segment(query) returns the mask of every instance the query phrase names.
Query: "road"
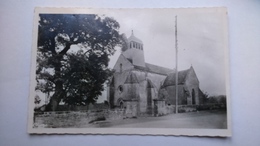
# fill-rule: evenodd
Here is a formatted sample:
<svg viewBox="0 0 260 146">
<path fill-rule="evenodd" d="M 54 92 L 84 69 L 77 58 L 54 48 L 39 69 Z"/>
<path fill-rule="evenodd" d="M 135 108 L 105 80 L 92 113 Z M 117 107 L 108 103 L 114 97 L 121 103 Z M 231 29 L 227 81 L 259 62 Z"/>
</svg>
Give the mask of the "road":
<svg viewBox="0 0 260 146">
<path fill-rule="evenodd" d="M 226 129 L 227 127 L 227 116 L 225 111 L 203 111 L 201 112 L 184 113 L 165 115 L 167 116 L 155 117 L 140 117 L 133 119 L 127 119 L 115 121 L 100 121 L 93 124 L 89 124 L 82 127 L 91 127 L 122 128 L 184 128 L 215 129 Z"/>
</svg>

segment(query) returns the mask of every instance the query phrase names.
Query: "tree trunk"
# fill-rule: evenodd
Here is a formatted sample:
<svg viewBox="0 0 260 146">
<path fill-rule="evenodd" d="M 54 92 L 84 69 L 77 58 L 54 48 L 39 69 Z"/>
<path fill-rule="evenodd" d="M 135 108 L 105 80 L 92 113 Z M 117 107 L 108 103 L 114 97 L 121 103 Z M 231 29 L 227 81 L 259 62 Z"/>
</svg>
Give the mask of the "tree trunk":
<svg viewBox="0 0 260 146">
<path fill-rule="evenodd" d="M 52 98 L 51 97 L 50 101 L 47 106 L 46 110 L 49 111 L 56 111 L 58 107 L 58 103 L 60 103 L 56 100 L 58 99 Z"/>
<path fill-rule="evenodd" d="M 56 111 L 60 102 L 64 95 L 63 87 L 63 83 L 61 79 L 61 61 L 62 57 L 63 56 L 59 55 L 58 54 L 55 66 L 55 93 L 53 95 L 50 99 L 50 101 L 47 107 L 47 110 L 50 111 Z"/>
<path fill-rule="evenodd" d="M 56 111 L 58 108 L 59 104 L 61 100 L 66 94 L 64 92 L 63 87 L 63 83 L 61 75 L 61 70 L 62 64 L 61 66 L 61 61 L 64 55 L 70 48 L 71 44 L 69 43 L 67 43 L 65 48 L 58 54 L 56 54 L 56 60 L 54 65 L 55 75 L 55 92 L 51 98 L 49 104 L 47 106 L 47 110 L 50 111 Z"/>
</svg>

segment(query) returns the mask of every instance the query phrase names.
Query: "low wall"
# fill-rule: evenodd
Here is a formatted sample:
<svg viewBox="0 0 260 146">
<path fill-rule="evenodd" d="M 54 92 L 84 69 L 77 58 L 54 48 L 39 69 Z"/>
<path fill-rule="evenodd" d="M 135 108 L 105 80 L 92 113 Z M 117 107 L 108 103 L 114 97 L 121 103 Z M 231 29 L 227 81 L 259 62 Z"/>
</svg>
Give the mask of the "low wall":
<svg viewBox="0 0 260 146">
<path fill-rule="evenodd" d="M 146 113 L 137 115 L 135 110 L 132 110 L 136 108 L 129 108 L 127 109 L 102 110 L 82 111 L 67 111 L 45 112 L 35 112 L 34 116 L 34 120 L 35 122 L 34 127 L 56 128 L 60 127 L 64 128 L 69 127 L 82 127 L 82 125 L 86 125 L 93 122 L 97 121 L 108 120 L 110 121 L 123 119 L 128 118 L 133 118 L 137 116 L 150 116 L 152 115 L 144 114 Z M 158 102 L 156 111 L 155 110 L 153 116 L 161 116 L 175 113 L 175 106 L 173 105 L 164 105 L 160 102 Z M 188 112 L 192 112 L 197 111 L 197 106 L 195 105 L 179 105 L 178 107 L 178 111 L 179 113 Z"/>
<path fill-rule="evenodd" d="M 154 113 L 153 111 L 154 115 L 155 116 L 161 116 L 166 114 L 165 100 L 161 100 L 155 99 L 154 102 Z"/>
<path fill-rule="evenodd" d="M 165 110 L 166 110 L 166 114 L 171 114 L 175 113 L 175 106 L 171 105 L 166 105 Z"/>
<path fill-rule="evenodd" d="M 198 106 L 196 105 L 178 105 L 178 113 L 180 113 L 193 112 L 197 111 Z M 166 105 L 165 110 L 166 110 L 166 114 L 171 114 L 175 113 L 176 110 L 175 105 Z"/>
<path fill-rule="evenodd" d="M 125 114 L 126 118 L 134 118 L 132 117 L 136 118 L 137 116 L 137 111 L 138 101 L 136 100 L 124 100 L 124 101 L 126 105 Z"/>
<path fill-rule="evenodd" d="M 179 105 L 178 108 L 178 113 L 194 112 L 198 111 L 197 110 L 197 107 L 199 106 L 196 105 Z"/>
<path fill-rule="evenodd" d="M 36 112 L 34 115 L 34 127 L 54 128 L 58 128 L 60 127 L 64 128 L 71 127 L 82 127 L 82 125 L 88 125 L 88 124 L 96 121 L 109 120 L 115 120 L 124 119 L 125 117 L 125 110 L 117 109 L 116 110 L 86 111 L 67 111 L 47 112 Z"/>
</svg>

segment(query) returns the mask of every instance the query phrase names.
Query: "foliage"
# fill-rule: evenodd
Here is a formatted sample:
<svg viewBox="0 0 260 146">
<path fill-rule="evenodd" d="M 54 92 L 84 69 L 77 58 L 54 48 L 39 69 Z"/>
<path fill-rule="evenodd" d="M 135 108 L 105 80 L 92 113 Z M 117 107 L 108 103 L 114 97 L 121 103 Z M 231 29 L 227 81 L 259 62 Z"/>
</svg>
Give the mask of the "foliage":
<svg viewBox="0 0 260 146">
<path fill-rule="evenodd" d="M 55 110 L 61 100 L 70 105 L 84 105 L 95 102 L 103 89 L 103 85 L 108 78 L 113 72 L 108 68 L 109 56 L 114 54 L 116 46 L 122 44 L 122 38 L 119 32 L 119 23 L 113 19 L 108 17 L 100 16 L 93 14 L 75 14 L 77 15 L 69 14 L 40 14 L 40 17 L 38 31 L 38 45 L 36 78 L 37 82 L 36 90 L 39 90 L 45 93 L 53 92 L 48 107 L 49 110 Z"/>
<path fill-rule="evenodd" d="M 36 104 L 40 104 L 41 100 L 39 96 L 37 95 L 35 95 L 34 102 Z"/>
<path fill-rule="evenodd" d="M 226 96 L 224 95 L 219 95 L 217 96 L 211 96 L 208 98 L 208 102 L 206 103 L 217 104 L 226 104 Z"/>
<path fill-rule="evenodd" d="M 201 91 L 202 95 L 201 94 L 202 98 L 202 103 L 207 103 L 209 99 L 208 96 L 209 98 L 209 94 L 207 92 L 203 91 Z"/>
<path fill-rule="evenodd" d="M 127 50 L 128 48 L 129 43 L 127 38 L 125 34 L 122 34 L 121 39 L 122 37 L 122 42 L 121 40 L 122 43 L 121 52 L 123 52 Z"/>
</svg>

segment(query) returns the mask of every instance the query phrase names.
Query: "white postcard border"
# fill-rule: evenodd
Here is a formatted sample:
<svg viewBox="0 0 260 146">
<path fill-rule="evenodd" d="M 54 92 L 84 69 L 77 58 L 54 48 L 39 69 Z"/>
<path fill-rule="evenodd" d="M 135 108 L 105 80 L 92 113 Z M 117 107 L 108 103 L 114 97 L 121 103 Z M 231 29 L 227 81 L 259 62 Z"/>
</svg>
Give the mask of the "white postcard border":
<svg viewBox="0 0 260 146">
<path fill-rule="evenodd" d="M 35 75 L 36 63 L 36 51 L 37 46 L 38 26 L 38 16 L 40 13 L 63 14 L 68 14 L 72 13 L 79 14 L 89 14 L 94 13 L 98 14 L 110 9 L 76 8 L 35 8 L 33 31 L 33 39 L 31 63 L 30 93 L 29 98 L 28 133 L 33 134 L 109 134 L 116 135 L 120 134 L 150 135 L 170 135 L 181 136 L 179 135 L 188 136 L 213 136 L 228 137 L 232 136 L 231 127 L 232 127 L 231 116 L 231 110 L 230 87 L 229 61 L 228 56 L 229 58 L 228 42 L 228 30 L 227 25 L 228 27 L 227 14 L 227 9 L 222 7 L 217 8 L 182 8 L 176 9 L 176 11 L 181 10 L 187 10 L 191 9 L 192 10 L 196 9 L 199 11 L 205 12 L 219 11 L 223 12 L 223 17 L 225 17 L 223 23 L 223 27 L 225 31 L 224 35 L 226 56 L 226 74 L 227 108 L 227 129 L 196 129 L 174 128 L 32 128 L 33 123 L 34 99 L 36 80 L 35 82 L 36 73 Z M 128 10 L 126 9 L 120 9 L 123 10 Z"/>
</svg>

